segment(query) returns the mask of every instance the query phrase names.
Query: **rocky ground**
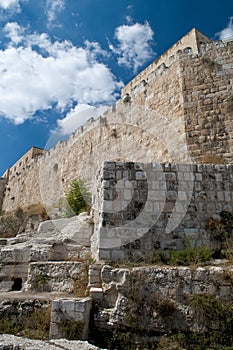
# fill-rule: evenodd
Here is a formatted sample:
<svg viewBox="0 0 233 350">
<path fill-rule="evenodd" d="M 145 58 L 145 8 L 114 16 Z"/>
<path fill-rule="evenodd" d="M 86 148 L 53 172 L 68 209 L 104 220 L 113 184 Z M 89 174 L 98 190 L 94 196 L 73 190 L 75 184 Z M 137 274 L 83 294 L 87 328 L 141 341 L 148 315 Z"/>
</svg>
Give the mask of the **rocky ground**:
<svg viewBox="0 0 233 350">
<path fill-rule="evenodd" d="M 24 338 L 17 337 L 12 335 L 0 335 L 0 350 L 99 350 L 101 349 L 93 345 L 92 345 L 85 341 L 69 341 L 64 339 L 45 341 L 36 340 L 32 340 Z"/>
</svg>

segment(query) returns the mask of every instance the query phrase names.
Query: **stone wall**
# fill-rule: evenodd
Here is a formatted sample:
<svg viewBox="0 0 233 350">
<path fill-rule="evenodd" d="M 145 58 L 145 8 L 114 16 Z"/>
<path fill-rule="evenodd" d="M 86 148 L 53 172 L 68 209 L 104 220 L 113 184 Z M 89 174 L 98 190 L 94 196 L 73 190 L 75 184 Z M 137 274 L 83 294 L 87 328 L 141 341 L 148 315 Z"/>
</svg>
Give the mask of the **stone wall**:
<svg viewBox="0 0 233 350">
<path fill-rule="evenodd" d="M 77 295 L 80 288 L 84 294 L 87 285 L 87 265 L 85 262 L 65 261 L 58 262 L 54 261 L 43 262 L 39 261 L 39 262 L 30 263 L 28 270 L 28 277 L 26 283 L 24 287 L 24 291 L 29 292 L 29 291 L 40 292 L 72 293 Z"/>
<path fill-rule="evenodd" d="M 95 231 L 92 241 L 93 256 L 100 260 L 135 260 L 140 259 L 147 260 L 161 251 L 166 252 L 174 250 L 179 250 L 187 246 L 187 241 L 190 246 L 209 246 L 216 249 L 218 244 L 213 238 L 211 232 L 205 227 L 210 218 L 219 219 L 223 211 L 233 212 L 233 165 L 225 165 L 165 164 L 126 163 L 112 162 L 106 162 L 100 175 L 99 194 L 100 209 L 95 225 Z"/>
<path fill-rule="evenodd" d="M 225 162 L 232 163 L 232 141 L 233 137 L 232 108 L 233 85 L 232 78 L 232 42 L 224 43 L 208 43 L 207 38 L 194 30 L 176 44 L 164 55 L 136 78 L 122 90 L 122 98 L 102 116 L 96 120 L 91 119 L 74 133 L 67 141 L 58 143 L 54 148 L 37 158 L 29 158 L 26 167 L 20 159 L 17 166 L 22 163 L 19 173 L 14 166 L 10 169 L 7 189 L 2 207 L 6 212 L 16 210 L 20 208 L 34 212 L 45 209 L 51 216 L 63 214 L 61 208 L 64 203 L 65 194 L 72 179 L 80 176 L 86 180 L 93 194 L 96 195 L 96 177 L 99 173 L 103 162 L 107 160 L 112 161 L 149 162 L 153 163 L 170 162 L 177 164 L 199 162 L 213 163 Z"/>
<path fill-rule="evenodd" d="M 78 299 L 70 298 L 54 300 L 52 303 L 51 317 L 50 332 L 50 338 L 53 339 L 66 338 L 71 339 L 88 340 L 89 327 L 90 311 L 92 306 L 92 302 L 91 298 L 87 297 L 88 298 L 80 298 Z"/>
<path fill-rule="evenodd" d="M 0 210 L 2 206 L 2 205 L 5 192 L 7 180 L 7 178 L 0 178 Z"/>
<path fill-rule="evenodd" d="M 195 161 L 199 163 L 219 162 L 232 163 L 233 159 L 233 126 L 232 122 L 233 116 L 233 59 L 232 55 L 233 45 L 233 40 L 226 45 L 219 41 L 207 45 L 202 49 L 202 53 L 196 57 L 188 57 L 182 62 L 183 78 L 184 106 L 184 113 L 186 136 L 189 151 Z"/>
<path fill-rule="evenodd" d="M 78 216 L 70 218 L 55 220 L 50 220 L 41 222 L 38 228 L 34 226 L 37 221 L 29 220 L 28 224 L 24 228 L 25 231 L 20 231 L 16 237 L 7 239 L 0 240 L 0 291 L 5 292 L 13 290 L 36 291 L 45 291 L 74 292 L 77 294 L 79 289 L 86 289 L 87 279 L 87 262 L 91 258 L 90 239 L 93 230 L 93 226 L 90 222 L 91 218 L 87 213 L 83 213 Z"/>
<path fill-rule="evenodd" d="M 102 300 L 94 302 L 95 317 L 92 326 L 99 338 L 107 332 L 114 331 L 126 336 L 129 331 L 131 336 L 126 340 L 138 345 L 138 349 L 150 348 L 148 343 L 155 345 L 162 335 L 183 332 L 193 332 L 197 334 L 222 330 L 224 334 L 226 324 L 219 327 L 219 318 L 223 319 L 224 315 L 218 314 L 217 305 L 228 303 L 232 306 L 233 280 L 233 267 L 224 267 L 214 266 L 193 268 L 187 267 L 173 267 L 163 266 L 124 268 L 115 268 L 104 265 L 101 271 L 101 277 L 103 296 Z M 209 310 L 206 310 L 206 302 Z"/>
<path fill-rule="evenodd" d="M 141 83 L 144 79 L 147 80 L 150 75 L 154 73 L 160 67 L 169 67 L 173 63 L 178 52 L 184 51 L 188 53 L 197 55 L 202 47 L 211 42 L 211 40 L 194 28 L 193 29 L 172 46 L 170 49 L 163 54 L 145 69 L 139 74 L 130 82 L 122 90 L 122 97 L 126 95 L 127 93 L 131 94 L 131 92 L 135 87 L 137 85 Z"/>
</svg>

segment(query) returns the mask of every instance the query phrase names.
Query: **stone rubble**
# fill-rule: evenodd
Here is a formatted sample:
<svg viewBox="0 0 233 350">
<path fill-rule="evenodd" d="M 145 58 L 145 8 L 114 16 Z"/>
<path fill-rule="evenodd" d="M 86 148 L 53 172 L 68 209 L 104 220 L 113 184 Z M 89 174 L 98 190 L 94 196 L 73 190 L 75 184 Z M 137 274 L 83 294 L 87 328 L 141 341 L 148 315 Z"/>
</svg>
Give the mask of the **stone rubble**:
<svg viewBox="0 0 233 350">
<path fill-rule="evenodd" d="M 42 275 L 49 278 L 47 291 L 66 292 L 72 292 L 74 284 L 74 280 L 82 273 L 81 263 L 76 260 L 84 261 L 90 258 L 90 239 L 92 234 L 93 226 L 91 223 L 91 218 L 86 212 L 79 215 L 69 218 L 54 220 L 49 220 L 41 222 L 38 229 L 20 233 L 16 237 L 7 239 L 4 246 L 0 246 L 0 292 L 6 292 L 12 289 L 14 279 L 18 278 L 22 279 L 22 287 L 25 291 L 32 290 L 41 290 L 36 282 Z M 48 272 L 50 267 L 51 273 Z"/>
<path fill-rule="evenodd" d="M 100 348 L 90 344 L 86 341 L 69 341 L 65 339 L 54 340 L 46 341 L 34 340 L 18 337 L 11 335 L 0 335 L 0 350 L 62 350 L 100 350 Z"/>
</svg>

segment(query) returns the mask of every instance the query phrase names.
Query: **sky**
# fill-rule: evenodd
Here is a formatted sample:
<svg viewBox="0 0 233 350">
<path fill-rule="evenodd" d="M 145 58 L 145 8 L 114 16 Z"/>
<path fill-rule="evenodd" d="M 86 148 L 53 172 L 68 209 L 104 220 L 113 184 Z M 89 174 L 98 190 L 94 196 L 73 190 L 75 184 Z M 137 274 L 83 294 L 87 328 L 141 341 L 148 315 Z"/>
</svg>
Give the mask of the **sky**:
<svg viewBox="0 0 233 350">
<path fill-rule="evenodd" d="M 233 0 L 214 1 L 158 0 L 0 0 L 0 175 L 33 146 L 47 148 L 50 140 L 55 137 L 64 140 L 91 116 L 98 117 L 119 98 L 121 88 L 189 31 L 194 27 L 213 40 L 226 39 L 233 36 Z"/>
</svg>

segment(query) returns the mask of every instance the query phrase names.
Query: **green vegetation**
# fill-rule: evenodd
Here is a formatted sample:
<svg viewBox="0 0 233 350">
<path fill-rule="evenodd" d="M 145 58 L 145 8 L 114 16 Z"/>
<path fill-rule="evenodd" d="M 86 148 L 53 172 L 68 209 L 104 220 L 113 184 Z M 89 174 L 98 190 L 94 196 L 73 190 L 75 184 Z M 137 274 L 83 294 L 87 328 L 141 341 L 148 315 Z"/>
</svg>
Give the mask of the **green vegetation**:
<svg viewBox="0 0 233 350">
<path fill-rule="evenodd" d="M 210 235 L 212 241 L 218 242 L 219 246 L 220 258 L 226 258 L 232 261 L 233 257 L 233 214 L 227 211 L 222 211 L 220 214 L 220 219 L 215 219 L 211 217 L 209 219 L 206 224 L 205 228 Z"/>
<path fill-rule="evenodd" d="M 69 340 L 74 340 L 81 339 L 82 337 L 83 330 L 84 326 L 84 322 L 82 321 L 66 320 L 64 321 L 63 321 L 61 325 L 63 333 L 65 338 Z"/>
<path fill-rule="evenodd" d="M 137 348 L 133 346 L 132 341 L 132 334 L 129 332 L 120 332 L 116 330 L 113 330 L 112 332 L 108 334 L 107 341 L 107 345 L 109 350 L 121 349 L 122 350 L 130 350 L 135 349 Z"/>
<path fill-rule="evenodd" d="M 211 260 L 213 252 L 210 248 L 206 246 L 201 246 L 203 247 L 188 247 L 180 251 L 175 251 L 171 253 L 171 255 L 169 263 L 172 265 L 181 265 L 186 266 L 193 265 L 197 265 Z"/>
<path fill-rule="evenodd" d="M 46 274 L 42 274 L 38 275 L 36 280 L 35 280 L 33 284 L 33 288 L 36 290 L 43 291 L 47 291 L 48 287 L 48 278 Z"/>
<path fill-rule="evenodd" d="M 26 315 L 16 316 L 16 315 L 9 317 L 1 317 L 0 322 L 0 334 L 11 334 L 30 338 L 35 339 L 49 339 L 50 319 L 51 310 L 50 307 L 45 308 L 36 308 L 31 312 Z"/>
<path fill-rule="evenodd" d="M 221 337 L 221 334 L 217 334 L 217 332 L 213 332 L 209 333 L 202 334 L 194 333 L 180 333 L 162 337 L 157 347 L 151 349 L 166 350 L 185 350 L 183 349 L 192 350 L 233 350 L 233 345 L 221 345 L 221 338 L 226 337 L 230 336 L 225 334 Z M 224 344 L 224 339 L 222 339 L 222 340 Z M 220 342 L 218 341 L 220 338 Z"/>
<path fill-rule="evenodd" d="M 23 224 L 26 218 L 26 216 L 21 209 L 18 209 L 15 213 L 11 214 L 6 214 L 3 212 L 1 212 L 0 217 L 0 238 L 8 238 L 15 237 L 17 234 L 20 228 Z"/>
<path fill-rule="evenodd" d="M 84 180 L 80 179 L 74 179 L 71 183 L 68 191 L 66 195 L 66 198 L 68 203 L 70 207 L 67 211 L 67 216 L 78 215 L 83 212 L 85 211 L 89 212 L 90 210 L 91 195 L 87 188 Z"/>
<path fill-rule="evenodd" d="M 194 319 L 202 329 L 196 333 L 192 332 L 173 334 L 169 336 L 164 336 L 159 343 L 157 349 L 162 350 L 172 349 L 179 350 L 183 349 L 196 350 L 204 350 L 208 349 L 219 350 L 233 350 L 233 302 L 226 301 L 206 293 L 195 294 L 190 297 L 190 306 L 194 313 Z"/>
<path fill-rule="evenodd" d="M 41 221 L 49 219 L 45 209 L 42 205 L 34 205 L 36 206 L 31 206 L 27 211 L 23 211 L 20 207 L 14 212 L 12 213 L 5 213 L 4 211 L 0 211 L 0 238 L 10 238 L 15 237 L 18 233 L 23 231 L 28 223 L 29 219 L 33 218 L 33 216 L 40 216 Z"/>
</svg>

